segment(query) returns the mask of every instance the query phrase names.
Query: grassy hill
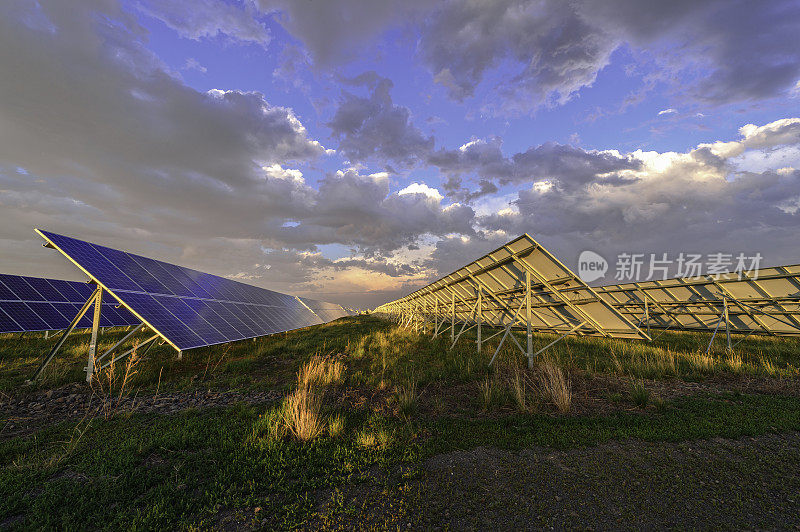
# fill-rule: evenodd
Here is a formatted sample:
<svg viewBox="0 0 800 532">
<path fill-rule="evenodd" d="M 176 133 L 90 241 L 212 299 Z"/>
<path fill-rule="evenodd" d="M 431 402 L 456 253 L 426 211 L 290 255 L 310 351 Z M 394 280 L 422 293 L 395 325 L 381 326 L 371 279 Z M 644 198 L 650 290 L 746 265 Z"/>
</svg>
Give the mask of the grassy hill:
<svg viewBox="0 0 800 532">
<path fill-rule="evenodd" d="M 168 346 L 155 347 L 142 359 L 122 360 L 90 386 L 82 384 L 88 333 L 76 334 L 36 385 L 22 385 L 53 341 L 40 335 L 0 335 L 0 528 L 282 528 L 333 529 L 470 528 L 790 527 L 800 525 L 800 481 L 793 473 L 800 464 L 800 385 L 800 339 L 748 337 L 727 354 L 720 338 L 706 356 L 709 334 L 666 332 L 650 343 L 571 337 L 543 355 L 531 371 L 520 354 L 505 346 L 493 368 L 487 367 L 497 339 L 477 354 L 473 336 L 466 335 L 450 350 L 449 334 L 433 339 L 368 315 L 273 336 L 187 352 L 180 362 Z M 111 329 L 103 335 L 100 349 L 111 346 L 125 332 Z M 537 334 L 534 346 L 546 346 L 554 337 Z"/>
</svg>

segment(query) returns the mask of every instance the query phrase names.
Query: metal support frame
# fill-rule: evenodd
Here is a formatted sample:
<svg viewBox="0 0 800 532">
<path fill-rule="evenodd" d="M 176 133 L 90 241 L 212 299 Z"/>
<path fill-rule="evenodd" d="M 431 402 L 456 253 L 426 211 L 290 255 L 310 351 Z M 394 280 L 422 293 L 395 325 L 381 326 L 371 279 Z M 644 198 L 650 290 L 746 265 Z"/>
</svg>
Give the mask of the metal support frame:
<svg viewBox="0 0 800 532">
<path fill-rule="evenodd" d="M 407 327 L 413 322 L 432 323 L 434 339 L 450 328 L 450 349 L 471 328 L 476 328 L 475 346 L 479 354 L 490 339 L 502 334 L 499 344 L 491 357 L 492 364 L 507 339 L 517 346 L 532 366 L 535 358 L 533 336 L 534 332 L 640 339 L 650 339 L 649 335 L 635 325 L 635 321 L 642 321 L 638 316 L 632 320 L 606 301 L 555 257 L 529 236 L 525 234 L 446 276 L 402 298 L 379 306 L 374 312 L 388 317 Z M 526 340 L 522 343 L 511 330 L 524 328 Z M 500 330 L 486 335 L 486 325 Z M 428 332 L 424 324 L 421 330 Z"/>
<path fill-rule="evenodd" d="M 83 305 L 81 309 L 73 319 L 69 326 L 65 329 L 58 341 L 44 358 L 37 369 L 32 376 L 26 383 L 30 384 L 38 378 L 54 357 L 63 345 L 68 335 L 72 332 L 88 310 L 91 305 L 96 299 L 99 292 L 103 290 L 99 285 Z"/>
<path fill-rule="evenodd" d="M 558 337 L 558 338 L 536 352 L 533 356 L 537 356 L 557 343 L 561 341 L 568 336 L 584 325 L 586 324 L 585 320 L 575 326 L 569 331 Z"/>
<path fill-rule="evenodd" d="M 137 326 L 131 330 L 120 340 L 96 359 L 96 364 L 99 364 L 104 358 L 115 350 L 132 336 L 141 330 L 147 329 L 144 323 L 142 323 Z"/>
<path fill-rule="evenodd" d="M 78 324 L 92 305 L 94 305 L 90 344 L 87 359 L 87 364 L 84 369 L 87 383 L 91 382 L 96 371 L 106 368 L 111 364 L 130 354 L 136 349 L 146 346 L 145 354 L 161 335 L 156 334 L 141 343 L 101 365 L 104 359 L 110 355 L 137 333 L 148 329 L 145 323 L 127 327 L 127 334 L 99 356 L 97 356 L 97 349 L 100 333 L 107 327 L 99 327 L 103 301 L 103 287 L 97 286 L 93 293 L 85 302 L 80 310 L 72 320 L 69 326 L 64 330 L 59 339 L 43 359 L 36 371 L 25 383 L 30 384 L 38 378 L 56 355 L 70 334 L 76 329 Z"/>
<path fill-rule="evenodd" d="M 477 331 L 477 353 L 480 354 L 482 345 L 482 290 L 479 286 L 477 289 Z"/>
<path fill-rule="evenodd" d="M 99 286 L 96 294 L 94 303 L 93 322 L 89 347 L 88 359 L 86 369 L 86 382 L 91 383 L 95 367 L 95 357 L 97 348 L 97 344 L 102 306 L 103 290 Z"/>
<path fill-rule="evenodd" d="M 456 320 L 455 301 L 455 293 L 451 293 L 451 327 L 450 331 L 451 335 L 451 341 L 454 341 L 455 337 L 455 324 Z"/>
<path fill-rule="evenodd" d="M 713 332 L 706 351 L 706 355 L 710 354 L 709 353 L 716 335 L 722 322 L 725 321 L 726 332 L 727 340 L 727 349 L 729 352 L 732 348 L 731 345 L 731 341 L 729 323 L 729 318 L 727 302 L 727 298 L 723 298 L 723 310 L 717 322 Z"/>
<path fill-rule="evenodd" d="M 104 364 L 98 369 L 100 370 L 104 369 L 119 360 L 129 355 L 135 351 L 135 350 L 140 349 L 145 346 L 147 346 L 144 352 L 139 357 L 143 357 L 150 348 L 156 343 L 155 341 L 159 338 L 159 334 L 154 334 L 149 338 L 129 349 L 123 353 L 113 358 L 109 361 Z M 98 361 L 99 364 L 99 358 Z"/>
<path fill-rule="evenodd" d="M 526 293 L 525 297 L 526 311 L 526 320 L 527 354 L 529 370 L 533 368 L 532 340 L 531 319 L 531 291 L 530 272 L 527 268 L 525 271 L 525 285 Z"/>
</svg>

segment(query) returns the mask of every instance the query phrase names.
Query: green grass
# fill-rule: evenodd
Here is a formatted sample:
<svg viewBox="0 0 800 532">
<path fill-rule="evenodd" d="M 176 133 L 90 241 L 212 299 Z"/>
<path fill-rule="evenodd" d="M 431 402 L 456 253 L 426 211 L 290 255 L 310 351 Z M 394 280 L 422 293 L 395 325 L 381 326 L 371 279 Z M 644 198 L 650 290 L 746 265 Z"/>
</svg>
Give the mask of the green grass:
<svg viewBox="0 0 800 532">
<path fill-rule="evenodd" d="M 387 502 L 378 521 L 380 527 L 399 528 L 425 511 L 424 500 L 417 496 L 426 460 L 439 454 L 485 446 L 512 450 L 538 446 L 562 449 L 591 446 L 614 440 L 677 441 L 722 437 L 733 438 L 800 430 L 800 398 L 790 395 L 706 393 L 666 400 L 650 395 L 651 379 L 698 380 L 721 376 L 730 379 L 797 378 L 800 356 L 798 339 L 747 338 L 731 357 L 718 344 L 707 359 L 703 356 L 709 335 L 667 332 L 652 343 L 569 337 L 549 353 L 552 360 L 572 376 L 573 386 L 587 375 L 611 375 L 630 387 L 593 392 L 606 408 L 560 416 L 541 394 L 538 372 L 526 372 L 523 357 L 506 345 L 493 369 L 486 366 L 497 344 L 495 339 L 478 354 L 469 332 L 451 351 L 449 334 L 433 339 L 371 316 L 358 316 L 321 326 L 186 353 L 181 362 L 167 345 L 152 349 L 131 382 L 133 393 L 199 389 L 297 390 L 299 369 L 317 356 L 342 365 L 341 377 L 312 380 L 320 398 L 323 428 L 319 436 L 305 443 L 276 428 L 283 404 L 192 410 L 171 414 L 118 414 L 109 419 L 67 420 L 26 435 L 0 441 L 0 528 L 235 528 L 247 526 L 285 529 L 323 526 L 341 519 L 376 519 L 362 507 L 347 503 L 344 495 L 377 489 L 377 499 Z M 54 339 L 31 334 L 24 338 L 0 336 L 0 393 L 16 393 Z M 34 391 L 82 381 L 88 333 L 73 336 Z M 113 344 L 125 331 L 112 330 L 103 335 L 100 350 Z M 554 337 L 536 334 L 534 347 L 543 346 Z"/>
<path fill-rule="evenodd" d="M 376 474 L 390 476 L 397 467 L 406 466 L 406 473 L 393 481 L 393 489 L 401 490 L 408 481 L 418 477 L 421 460 L 440 453 L 486 445 L 513 450 L 535 445 L 564 449 L 633 438 L 651 441 L 674 441 L 722 436 L 731 438 L 788 430 L 800 430 L 800 399 L 774 396 L 728 395 L 674 401 L 661 415 L 622 414 L 559 418 L 546 415 L 513 415 L 497 419 L 443 419 L 412 423 L 351 412 L 345 417 L 345 429 L 335 437 L 321 437 L 308 444 L 270 438 L 257 430 L 260 408 L 240 406 L 222 410 L 191 411 L 169 416 L 141 415 L 94 422 L 75 445 L 68 445 L 75 424 L 65 423 L 29 438 L 17 438 L 0 443 L 0 520 L 22 515 L 18 524 L 27 528 L 173 528 L 218 526 L 220 515 L 238 515 L 248 521 L 268 515 L 270 528 L 293 528 L 315 517 L 317 505 L 334 489 L 363 483 Z"/>
</svg>

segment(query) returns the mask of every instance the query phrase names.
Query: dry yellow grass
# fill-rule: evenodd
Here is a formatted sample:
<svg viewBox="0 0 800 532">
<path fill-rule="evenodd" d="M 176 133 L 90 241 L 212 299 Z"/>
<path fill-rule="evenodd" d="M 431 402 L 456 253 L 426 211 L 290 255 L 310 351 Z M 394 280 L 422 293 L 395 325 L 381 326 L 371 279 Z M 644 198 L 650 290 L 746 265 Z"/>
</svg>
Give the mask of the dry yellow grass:
<svg viewBox="0 0 800 532">
<path fill-rule="evenodd" d="M 540 366 L 540 383 L 543 393 L 557 408 L 559 412 L 566 413 L 570 410 L 572 397 L 570 380 L 563 370 L 551 359 L 545 358 Z"/>
<path fill-rule="evenodd" d="M 344 366 L 341 361 L 329 359 L 315 354 L 308 362 L 301 367 L 298 373 L 298 387 L 312 387 L 316 385 L 325 386 L 341 382 L 344 372 Z"/>
<path fill-rule="evenodd" d="M 289 432 L 299 440 L 306 441 L 314 439 L 322 432 L 324 425 L 320 411 L 321 405 L 320 398 L 309 387 L 301 386 L 288 396 L 285 401 L 283 413 L 283 420 Z"/>
</svg>

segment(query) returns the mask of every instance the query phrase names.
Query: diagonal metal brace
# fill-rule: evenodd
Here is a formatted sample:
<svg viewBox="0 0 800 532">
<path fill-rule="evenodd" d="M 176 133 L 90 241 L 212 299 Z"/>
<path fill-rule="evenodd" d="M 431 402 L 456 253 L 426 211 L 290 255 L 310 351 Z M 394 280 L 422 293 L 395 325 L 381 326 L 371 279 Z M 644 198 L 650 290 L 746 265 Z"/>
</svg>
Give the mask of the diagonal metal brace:
<svg viewBox="0 0 800 532">
<path fill-rule="evenodd" d="M 96 300 L 98 295 L 103 289 L 98 286 L 93 293 L 87 300 L 77 315 L 73 319 L 69 326 L 65 329 L 60 338 L 48 354 L 43 360 L 31 378 L 26 381 L 27 384 L 30 384 L 38 378 L 57 353 L 64 343 L 69 334 L 74 330 L 81 319 L 86 313 L 90 307 Z"/>
</svg>

